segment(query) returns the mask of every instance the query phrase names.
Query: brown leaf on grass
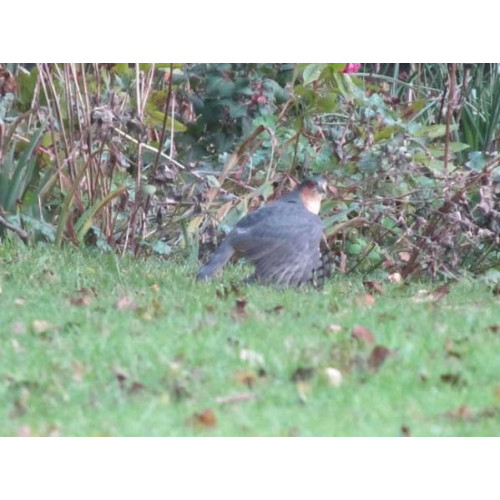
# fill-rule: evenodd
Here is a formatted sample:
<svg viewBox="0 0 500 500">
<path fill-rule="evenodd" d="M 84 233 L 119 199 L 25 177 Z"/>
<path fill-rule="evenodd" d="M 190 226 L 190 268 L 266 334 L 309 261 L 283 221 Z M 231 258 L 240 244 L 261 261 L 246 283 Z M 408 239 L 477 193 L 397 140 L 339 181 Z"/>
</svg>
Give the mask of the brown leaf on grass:
<svg viewBox="0 0 500 500">
<path fill-rule="evenodd" d="M 459 408 L 448 411 L 445 415 L 447 417 L 454 420 L 468 421 L 472 421 L 474 419 L 474 415 L 472 411 L 469 407 L 465 405 L 461 405 Z"/>
<path fill-rule="evenodd" d="M 392 356 L 392 351 L 384 346 L 376 345 L 372 351 L 368 359 L 368 365 L 370 369 L 376 372 L 382 365 L 391 354 Z"/>
<path fill-rule="evenodd" d="M 237 300 L 236 298 L 236 303 L 235 308 L 231 311 L 231 315 L 233 319 L 237 320 L 238 319 L 246 319 L 248 315 L 247 311 L 246 310 L 247 301 L 246 299 L 238 298 Z"/>
<path fill-rule="evenodd" d="M 447 284 L 442 286 L 431 292 L 428 292 L 424 290 L 420 290 L 412 299 L 413 301 L 418 303 L 423 302 L 436 302 L 442 299 L 446 295 L 450 292 L 450 286 L 451 285 Z"/>
<path fill-rule="evenodd" d="M 492 332 L 493 333 L 500 333 L 500 324 L 495 324 L 497 325 L 492 325 L 488 327 L 488 330 Z"/>
<path fill-rule="evenodd" d="M 116 369 L 115 370 L 115 375 L 121 387 L 123 388 L 125 382 L 128 378 L 128 375 L 122 370 L 118 368 Z"/>
<path fill-rule="evenodd" d="M 381 283 L 372 281 L 364 281 L 363 284 L 368 291 L 374 293 L 381 294 L 385 293 L 385 289 L 383 287 Z"/>
<path fill-rule="evenodd" d="M 89 306 L 93 299 L 97 295 L 94 289 L 83 288 L 75 292 L 75 294 L 71 297 L 69 299 L 70 304 L 76 306 L 85 307 Z"/>
<path fill-rule="evenodd" d="M 376 303 L 375 299 L 371 294 L 367 293 L 366 294 L 355 297 L 355 302 L 358 307 L 368 307 L 368 308 L 372 307 Z"/>
<path fill-rule="evenodd" d="M 403 437 L 411 437 L 411 432 L 409 427 L 405 425 L 404 424 L 401 428 L 401 433 Z"/>
<path fill-rule="evenodd" d="M 451 285 L 447 284 L 438 288 L 431 293 L 431 300 L 435 302 L 439 300 L 449 293 L 450 291 L 450 286 Z"/>
<path fill-rule="evenodd" d="M 115 305 L 118 310 L 130 310 L 134 311 L 137 310 L 137 304 L 133 297 L 128 296 L 124 296 L 117 300 L 117 301 Z"/>
<path fill-rule="evenodd" d="M 463 378 L 460 373 L 447 373 L 441 375 L 440 378 L 442 382 L 455 386 L 461 387 L 466 385 L 466 381 Z"/>
<path fill-rule="evenodd" d="M 282 305 L 278 305 L 274 307 L 274 308 L 266 310 L 266 313 L 282 314 L 284 310 L 284 306 Z"/>
<path fill-rule="evenodd" d="M 291 377 L 291 380 L 295 382 L 306 381 L 310 379 L 314 376 L 316 370 L 312 367 L 298 367 L 293 373 Z"/>
<path fill-rule="evenodd" d="M 235 375 L 235 377 L 238 382 L 247 386 L 250 388 L 255 384 L 257 380 L 257 376 L 254 371 L 246 370 L 238 370 Z"/>
<path fill-rule="evenodd" d="M 218 403 L 223 405 L 226 404 L 231 404 L 251 401 L 256 399 L 256 395 L 252 393 L 244 392 L 246 393 L 241 393 L 233 394 L 221 397 L 216 397 L 215 400 Z"/>
<path fill-rule="evenodd" d="M 354 326 L 351 333 L 352 337 L 363 342 L 363 343 L 368 344 L 372 343 L 376 340 L 372 332 L 367 328 L 361 325 L 354 325 Z"/>
<path fill-rule="evenodd" d="M 196 413 L 189 419 L 189 423 L 192 425 L 204 427 L 214 427 L 217 425 L 217 421 L 215 413 L 210 409 L 206 409 L 200 413 Z"/>
<path fill-rule="evenodd" d="M 132 385 L 128 388 L 127 392 L 131 394 L 140 392 L 141 391 L 145 389 L 145 386 L 141 383 L 136 381 L 132 383 Z"/>
<path fill-rule="evenodd" d="M 458 359 L 461 359 L 462 357 L 461 353 L 456 350 L 455 348 L 455 344 L 453 340 L 454 339 L 446 339 L 445 343 L 444 344 L 444 349 L 448 357 L 454 357 Z"/>
</svg>

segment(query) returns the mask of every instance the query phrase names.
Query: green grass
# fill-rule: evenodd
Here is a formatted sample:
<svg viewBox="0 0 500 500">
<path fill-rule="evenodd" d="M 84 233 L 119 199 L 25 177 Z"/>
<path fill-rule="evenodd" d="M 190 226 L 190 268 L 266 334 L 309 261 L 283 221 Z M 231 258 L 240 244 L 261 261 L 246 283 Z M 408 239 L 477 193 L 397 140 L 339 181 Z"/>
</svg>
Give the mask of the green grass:
<svg viewBox="0 0 500 500">
<path fill-rule="evenodd" d="M 281 290 L 253 285 L 238 285 L 239 290 L 230 292 L 230 282 L 241 282 L 244 270 L 234 266 L 225 273 L 226 297 L 221 283 L 197 284 L 193 279 L 193 270 L 184 265 L 156 260 L 119 259 L 113 255 L 69 250 L 15 248 L 4 244 L 0 249 L 0 435 L 38 435 L 93 436 L 181 436 L 192 435 L 227 436 L 401 436 L 403 425 L 414 436 L 500 436 L 500 334 L 491 327 L 500 323 L 499 300 L 485 284 L 465 281 L 451 286 L 451 292 L 436 302 L 417 302 L 413 299 L 420 288 L 433 289 L 438 284 L 386 285 L 386 294 L 376 296 L 373 308 L 358 303 L 365 290 L 358 279 L 338 275 L 321 293 L 311 290 Z M 376 343 L 395 351 L 376 373 L 367 366 L 366 359 Z M 354 324 L 364 325 L 375 334 L 375 344 L 364 344 L 350 336 Z M 328 366 L 341 370 L 344 381 L 339 389 L 329 385 L 323 373 Z M 248 393 L 252 400 L 222 404 L 216 398 Z M 262 356 L 263 364 L 240 359 L 244 348 Z M 304 382 L 291 379 L 298 368 L 313 368 Z M 235 313 L 236 297 L 248 300 L 242 317 Z M 116 306 L 127 295 L 135 300 L 135 307 Z M 216 419 L 196 417 L 208 408 Z M 343 327 L 339 333 L 327 331 L 331 323 Z M 88 289 L 79 304 L 77 290 Z"/>
</svg>

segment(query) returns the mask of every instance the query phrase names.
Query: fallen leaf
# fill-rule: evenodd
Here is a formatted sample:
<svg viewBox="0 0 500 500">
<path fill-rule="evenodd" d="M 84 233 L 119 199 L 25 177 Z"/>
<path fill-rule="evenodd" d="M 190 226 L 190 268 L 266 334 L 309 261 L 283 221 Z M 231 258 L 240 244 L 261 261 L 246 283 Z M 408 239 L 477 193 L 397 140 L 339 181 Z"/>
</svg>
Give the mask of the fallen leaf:
<svg viewBox="0 0 500 500">
<path fill-rule="evenodd" d="M 116 369 L 115 370 L 115 375 L 120 385 L 120 387 L 123 387 L 124 383 L 128 378 L 128 375 L 122 370 L 118 368 Z"/>
<path fill-rule="evenodd" d="M 246 311 L 247 300 L 245 299 L 240 298 L 235 301 L 237 302 L 236 303 L 235 308 L 231 311 L 231 315 L 233 319 L 243 319 L 247 318 L 248 315 Z"/>
<path fill-rule="evenodd" d="M 210 409 L 207 409 L 202 412 L 194 414 L 191 420 L 192 423 L 205 427 L 215 427 L 217 424 L 217 420 L 214 412 Z"/>
<path fill-rule="evenodd" d="M 450 292 L 450 286 L 451 285 L 447 284 L 442 286 L 431 292 L 424 290 L 419 290 L 416 295 L 412 299 L 413 301 L 418 303 L 423 302 L 437 302 Z"/>
<path fill-rule="evenodd" d="M 398 254 L 401 261 L 405 262 L 409 262 L 411 258 L 411 254 L 408 252 L 399 252 L 399 254 Z"/>
<path fill-rule="evenodd" d="M 124 296 L 117 300 L 116 304 L 115 304 L 117 309 L 122 310 L 131 310 L 135 311 L 138 307 L 136 302 L 132 297 L 128 296 Z"/>
<path fill-rule="evenodd" d="M 256 398 L 255 394 L 246 392 L 247 393 L 239 393 L 215 398 L 215 401 L 220 404 L 229 404 L 245 402 L 257 399 Z"/>
<path fill-rule="evenodd" d="M 93 298 L 97 296 L 95 289 L 83 288 L 76 291 L 74 295 L 69 299 L 70 304 L 76 306 L 85 307 L 89 306 L 93 299 Z"/>
<path fill-rule="evenodd" d="M 257 380 L 257 377 L 254 371 L 247 371 L 239 370 L 238 372 L 237 370 L 235 377 L 238 382 L 245 385 L 249 387 L 253 386 Z"/>
<path fill-rule="evenodd" d="M 342 374 L 338 369 L 330 367 L 327 367 L 324 372 L 325 372 L 326 377 L 329 384 L 330 385 L 337 388 L 341 386 L 342 382 L 343 379 Z"/>
<path fill-rule="evenodd" d="M 136 393 L 142 391 L 145 387 L 142 383 L 138 382 L 133 382 L 131 386 L 128 388 L 127 392 L 130 393 Z"/>
<path fill-rule="evenodd" d="M 49 322 L 45 320 L 34 320 L 31 325 L 31 328 L 34 333 L 39 334 L 44 334 L 54 329 L 53 325 Z"/>
<path fill-rule="evenodd" d="M 354 326 L 351 333 L 352 337 L 363 342 L 367 344 L 372 343 L 376 340 L 372 332 L 367 328 L 361 325 L 354 325 Z"/>
<path fill-rule="evenodd" d="M 460 373 L 448 373 L 440 375 L 440 378 L 442 382 L 449 384 L 453 386 L 462 386 L 466 385 L 466 382 L 462 377 Z"/>
<path fill-rule="evenodd" d="M 411 435 L 410 428 L 408 426 L 404 425 L 401 428 L 401 433 L 403 437 L 411 437 Z"/>
<path fill-rule="evenodd" d="M 445 415 L 449 418 L 456 420 L 469 421 L 473 420 L 474 416 L 472 411 L 469 407 L 465 405 L 461 405 L 458 409 L 451 410 L 447 412 L 446 413 Z"/>
<path fill-rule="evenodd" d="M 431 294 L 431 300 L 434 302 L 438 301 L 450 292 L 450 285 L 446 284 L 433 291 Z"/>
<path fill-rule="evenodd" d="M 385 291 L 381 283 L 372 281 L 364 281 L 363 284 L 367 290 L 376 293 L 381 294 L 385 293 Z"/>
<path fill-rule="evenodd" d="M 500 324 L 495 324 L 497 325 L 492 325 L 488 327 L 488 331 L 489 330 L 493 333 L 499 333 L 500 331 Z"/>
<path fill-rule="evenodd" d="M 388 277 L 389 282 L 398 284 L 402 282 L 402 277 L 400 273 L 398 272 L 393 272 L 395 273 L 391 273 Z"/>
<path fill-rule="evenodd" d="M 265 311 L 268 313 L 280 314 L 283 313 L 284 309 L 284 306 L 282 305 L 278 305 L 273 308 Z"/>
<path fill-rule="evenodd" d="M 376 303 L 375 299 L 371 294 L 367 293 L 367 294 L 362 295 L 355 298 L 355 301 L 358 307 L 371 307 Z"/>
<path fill-rule="evenodd" d="M 374 371 L 378 371 L 381 366 L 392 353 L 392 351 L 384 346 L 376 345 L 372 351 L 368 359 L 368 367 Z"/>
<path fill-rule="evenodd" d="M 339 333 L 342 329 L 343 328 L 339 325 L 335 324 L 329 324 L 327 328 L 327 332 L 334 333 Z"/>
<path fill-rule="evenodd" d="M 264 363 L 264 359 L 262 355 L 263 354 L 258 353 L 258 352 L 247 349 L 241 349 L 239 354 L 240 358 L 240 360 L 248 362 L 251 365 L 263 365 Z"/>
<path fill-rule="evenodd" d="M 296 382 L 309 380 L 313 377 L 315 373 L 315 369 L 311 367 L 298 367 L 293 373 L 291 377 L 291 380 Z"/>
</svg>

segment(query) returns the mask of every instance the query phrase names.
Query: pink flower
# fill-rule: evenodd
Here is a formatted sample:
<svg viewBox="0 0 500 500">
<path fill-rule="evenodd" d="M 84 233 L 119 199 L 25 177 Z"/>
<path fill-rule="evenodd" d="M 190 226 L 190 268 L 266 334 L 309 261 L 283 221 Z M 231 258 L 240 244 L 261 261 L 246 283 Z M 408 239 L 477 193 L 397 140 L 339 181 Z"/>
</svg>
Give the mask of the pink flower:
<svg viewBox="0 0 500 500">
<path fill-rule="evenodd" d="M 342 72 L 345 73 L 355 73 L 360 69 L 361 65 L 361 63 L 347 63 Z"/>
</svg>

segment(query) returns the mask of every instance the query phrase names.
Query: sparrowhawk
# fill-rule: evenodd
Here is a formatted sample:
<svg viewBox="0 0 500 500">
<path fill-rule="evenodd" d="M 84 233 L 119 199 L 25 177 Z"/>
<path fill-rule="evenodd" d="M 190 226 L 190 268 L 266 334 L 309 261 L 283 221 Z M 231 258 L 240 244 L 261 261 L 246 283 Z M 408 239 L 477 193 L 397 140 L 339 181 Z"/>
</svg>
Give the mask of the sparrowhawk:
<svg viewBox="0 0 500 500">
<path fill-rule="evenodd" d="M 326 182 L 322 179 L 304 180 L 293 190 L 280 199 L 243 217 L 224 240 L 208 263 L 201 268 L 197 275 L 197 280 L 207 280 L 220 271 L 234 254 L 240 255 L 255 266 L 254 278 L 260 283 L 270 283 L 282 286 L 299 285 L 315 281 L 317 276 L 321 280 L 324 274 L 324 259 L 321 254 L 320 247 L 323 231 L 323 224 L 318 214 L 320 209 L 321 201 L 326 191 Z"/>
</svg>

